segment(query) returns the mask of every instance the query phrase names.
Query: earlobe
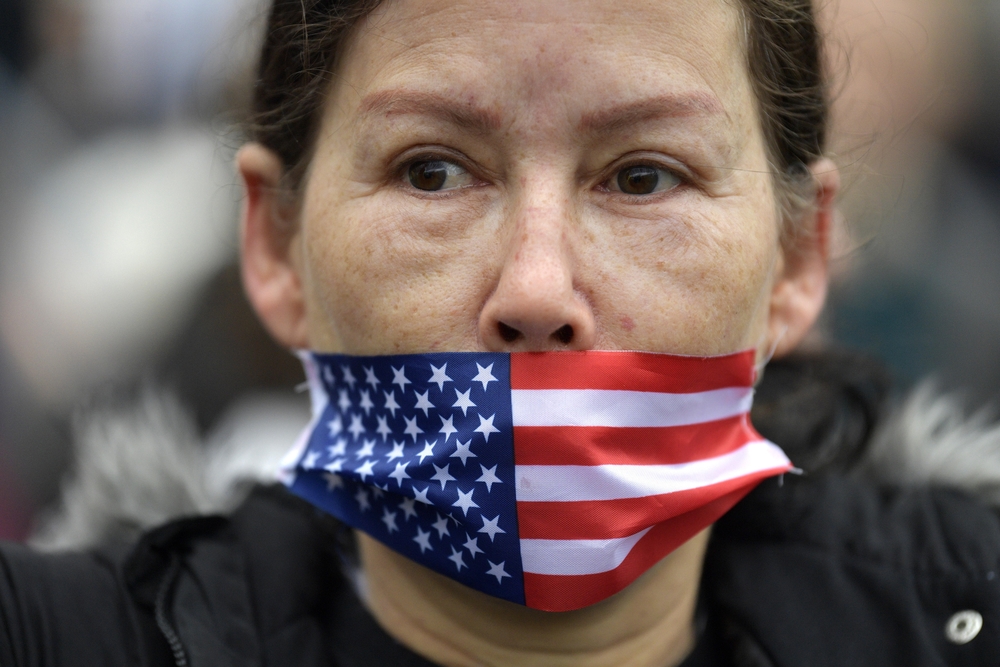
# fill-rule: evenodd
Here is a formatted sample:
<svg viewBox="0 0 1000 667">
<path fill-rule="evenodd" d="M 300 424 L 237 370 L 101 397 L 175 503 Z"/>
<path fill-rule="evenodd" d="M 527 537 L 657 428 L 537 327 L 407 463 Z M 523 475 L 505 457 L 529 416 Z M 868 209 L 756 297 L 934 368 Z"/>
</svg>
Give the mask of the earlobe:
<svg viewBox="0 0 1000 667">
<path fill-rule="evenodd" d="M 829 259 L 830 239 L 834 222 L 836 198 L 840 187 L 839 171 L 831 160 L 824 158 L 810 165 L 810 171 L 816 183 L 815 199 L 802 223 L 807 231 L 792 251 L 785 250 L 772 291 L 768 327 L 768 349 L 774 349 L 773 356 L 780 357 L 792 351 L 805 337 L 817 319 L 825 302 L 829 278 Z"/>
<path fill-rule="evenodd" d="M 241 219 L 241 265 L 244 288 L 250 301 L 266 328 L 279 343 L 290 348 L 308 348 L 303 290 L 293 255 L 294 233 L 292 215 L 282 198 L 281 181 L 284 166 L 277 155 L 261 145 L 250 143 L 241 148 L 237 155 L 236 162 L 246 193 Z"/>
</svg>

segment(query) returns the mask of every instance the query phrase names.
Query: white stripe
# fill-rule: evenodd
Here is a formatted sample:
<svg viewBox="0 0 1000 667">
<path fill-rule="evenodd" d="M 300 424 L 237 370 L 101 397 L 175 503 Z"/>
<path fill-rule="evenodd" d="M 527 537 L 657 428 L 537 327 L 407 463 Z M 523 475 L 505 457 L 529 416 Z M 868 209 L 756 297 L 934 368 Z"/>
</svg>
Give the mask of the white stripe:
<svg viewBox="0 0 1000 667">
<path fill-rule="evenodd" d="M 515 467 L 516 483 L 516 498 L 518 502 L 554 502 L 608 500 L 651 496 L 688 490 L 733 479 L 759 471 L 790 465 L 789 460 L 777 445 L 762 440 L 749 442 L 736 450 L 721 456 L 680 464 L 658 465 L 610 465 L 588 466 L 520 465 Z"/>
<path fill-rule="evenodd" d="M 564 540 L 524 539 L 520 540 L 523 572 L 547 575 L 579 575 L 594 574 L 615 569 L 622 563 L 634 546 L 651 528 L 647 528 L 629 537 L 600 540 Z"/>
<path fill-rule="evenodd" d="M 745 387 L 731 387 L 690 394 L 605 390 L 512 390 L 511 397 L 514 426 L 596 426 L 619 427 L 671 427 L 712 421 L 747 413 L 752 405 L 753 389 Z"/>
</svg>

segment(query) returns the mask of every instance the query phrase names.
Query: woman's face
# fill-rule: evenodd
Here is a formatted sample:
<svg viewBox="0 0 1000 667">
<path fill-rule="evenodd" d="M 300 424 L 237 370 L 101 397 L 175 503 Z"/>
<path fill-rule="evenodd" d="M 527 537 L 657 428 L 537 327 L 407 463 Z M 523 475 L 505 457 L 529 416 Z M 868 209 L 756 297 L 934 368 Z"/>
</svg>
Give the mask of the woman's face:
<svg viewBox="0 0 1000 667">
<path fill-rule="evenodd" d="M 626 349 L 707 355 L 766 345 L 775 328 L 770 304 L 783 268 L 775 198 L 740 39 L 742 30 L 734 3 L 723 0 L 635 0 L 625 4 L 591 0 L 390 0 L 358 28 L 347 46 L 322 122 L 290 254 L 304 296 L 304 343 L 316 350 L 371 354 L 456 350 Z"/>
</svg>

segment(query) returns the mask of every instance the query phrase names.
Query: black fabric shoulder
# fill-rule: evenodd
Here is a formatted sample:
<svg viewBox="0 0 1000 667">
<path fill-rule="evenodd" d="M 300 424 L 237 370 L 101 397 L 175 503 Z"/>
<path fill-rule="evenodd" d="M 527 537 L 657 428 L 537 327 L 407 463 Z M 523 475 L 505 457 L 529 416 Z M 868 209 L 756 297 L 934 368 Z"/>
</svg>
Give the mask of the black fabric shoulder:
<svg viewBox="0 0 1000 667">
<path fill-rule="evenodd" d="M 249 595 L 260 634 L 260 644 L 265 664 L 325 665 L 331 663 L 327 641 L 328 632 L 324 622 L 332 601 L 347 584 L 341 573 L 336 546 L 336 532 L 341 529 L 339 524 L 281 487 L 258 487 L 231 519 L 232 529 L 242 547 L 249 584 Z"/>
<path fill-rule="evenodd" d="M 158 643 L 157 656 L 171 656 L 170 664 L 251 666 L 292 664 L 302 667 L 325 667 L 332 664 L 327 638 L 328 607 L 345 584 L 325 519 L 312 507 L 278 487 L 256 488 L 230 517 L 196 517 L 177 520 L 144 535 L 125 564 L 126 582 L 142 618 L 154 620 L 148 645 Z"/>
<path fill-rule="evenodd" d="M 20 544 L 0 544 L 0 666 L 5 667 L 62 667 L 98 665 L 112 667 L 143 664 L 135 636 L 133 619 L 116 566 L 100 555 L 75 553 L 41 554 Z"/>
<path fill-rule="evenodd" d="M 879 489 L 857 480 L 831 475 L 808 478 L 785 477 L 784 484 L 769 479 L 716 524 L 708 552 L 703 583 L 712 604 L 738 632 L 755 638 L 775 665 L 846 665 L 993 665 L 1000 652 L 1000 519 L 992 510 L 960 492 L 942 489 Z M 982 629 L 974 640 L 962 645 L 949 641 L 944 628 L 954 613 L 972 609 L 984 618 Z"/>
</svg>

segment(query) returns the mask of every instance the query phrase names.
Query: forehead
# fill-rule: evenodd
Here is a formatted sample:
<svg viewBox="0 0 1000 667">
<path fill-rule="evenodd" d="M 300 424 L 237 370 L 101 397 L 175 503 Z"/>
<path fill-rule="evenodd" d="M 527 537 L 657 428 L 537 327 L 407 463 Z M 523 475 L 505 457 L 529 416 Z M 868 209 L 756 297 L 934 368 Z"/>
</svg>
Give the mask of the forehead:
<svg viewBox="0 0 1000 667">
<path fill-rule="evenodd" d="M 469 108 L 476 118 L 453 117 L 494 129 L 527 120 L 536 127 L 567 122 L 581 130 L 594 130 L 630 120 L 629 114 L 615 113 L 627 105 L 633 121 L 662 111 L 679 117 L 718 116 L 717 123 L 745 130 L 750 117 L 755 117 L 742 47 L 739 14 L 730 0 L 632 0 L 628 3 L 588 0 L 389 0 L 357 28 L 347 45 L 336 97 L 353 98 L 360 113 L 408 113 L 447 99 L 453 109 Z"/>
</svg>

